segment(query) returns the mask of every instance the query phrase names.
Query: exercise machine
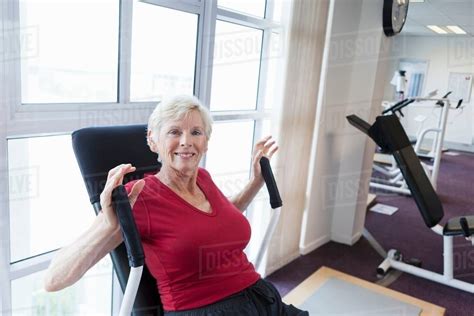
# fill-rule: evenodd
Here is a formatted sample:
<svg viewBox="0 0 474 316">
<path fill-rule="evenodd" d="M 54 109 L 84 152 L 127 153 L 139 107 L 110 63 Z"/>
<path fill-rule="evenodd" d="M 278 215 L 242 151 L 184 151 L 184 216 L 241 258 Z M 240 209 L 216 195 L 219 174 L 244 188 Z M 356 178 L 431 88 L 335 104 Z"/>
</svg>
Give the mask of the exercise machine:
<svg viewBox="0 0 474 316">
<path fill-rule="evenodd" d="M 376 270 L 380 274 L 384 274 L 391 268 L 469 292 L 474 294 L 474 284 L 454 278 L 453 253 L 453 238 L 458 237 L 464 237 L 474 245 L 474 215 L 469 215 L 451 218 L 443 227 L 439 224 L 445 214 L 439 198 L 425 172 L 401 124 L 395 115 L 377 116 L 375 123 L 371 125 L 355 115 L 351 115 L 346 118 L 349 123 L 367 135 L 386 152 L 392 154 L 410 190 L 426 226 L 443 238 L 443 274 L 438 273 L 409 264 L 403 261 L 403 255 L 398 251 L 394 249 L 389 250 L 386 257 Z"/>
<path fill-rule="evenodd" d="M 449 92 L 441 98 L 431 98 L 432 94 L 425 98 L 417 97 L 403 100 L 386 109 L 381 113 L 384 115 L 396 115 L 404 117 L 403 110 L 406 106 L 416 102 L 427 101 L 431 101 L 435 102 L 436 109 L 440 109 L 437 126 L 421 129 L 419 131 L 416 140 L 409 142 L 414 143 L 415 153 L 420 157 L 428 158 L 432 160 L 432 166 L 422 161 L 421 163 L 433 186 L 436 190 L 442 151 L 442 147 L 444 139 L 449 110 L 452 109 L 459 109 L 462 103 L 462 100 L 459 101 L 456 107 L 452 107 L 448 98 L 451 92 Z M 383 174 L 387 178 L 383 179 L 373 178 L 370 184 L 371 188 L 381 189 L 401 194 L 410 195 L 410 191 L 394 159 L 392 157 L 388 167 L 376 164 L 374 164 L 374 170 Z M 424 151 L 421 147 L 429 134 L 435 134 L 430 151 Z"/>
</svg>

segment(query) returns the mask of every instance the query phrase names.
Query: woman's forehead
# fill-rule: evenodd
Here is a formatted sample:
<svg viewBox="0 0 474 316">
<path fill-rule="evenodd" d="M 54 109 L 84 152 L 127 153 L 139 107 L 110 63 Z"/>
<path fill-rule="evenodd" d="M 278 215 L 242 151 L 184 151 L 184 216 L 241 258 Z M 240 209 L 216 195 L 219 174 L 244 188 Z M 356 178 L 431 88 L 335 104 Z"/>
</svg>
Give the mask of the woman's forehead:
<svg viewBox="0 0 474 316">
<path fill-rule="evenodd" d="M 197 111 L 190 111 L 180 117 L 181 118 L 170 119 L 164 122 L 165 127 L 166 126 L 185 126 L 200 127 L 204 127 L 204 123 L 200 113 Z"/>
</svg>

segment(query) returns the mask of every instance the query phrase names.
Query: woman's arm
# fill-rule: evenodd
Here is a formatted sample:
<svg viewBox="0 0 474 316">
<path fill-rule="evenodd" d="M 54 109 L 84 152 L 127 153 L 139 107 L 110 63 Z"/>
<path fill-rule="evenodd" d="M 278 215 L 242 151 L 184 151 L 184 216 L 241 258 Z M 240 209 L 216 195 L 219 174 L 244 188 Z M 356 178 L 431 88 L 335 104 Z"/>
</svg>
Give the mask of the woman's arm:
<svg viewBox="0 0 474 316">
<path fill-rule="evenodd" d="M 261 181 L 257 179 L 253 178 L 247 184 L 240 192 L 229 199 L 231 203 L 235 205 L 241 212 L 245 211 L 249 205 L 255 197 L 263 185 L 263 177 Z"/>
<path fill-rule="evenodd" d="M 45 284 L 44 286 L 46 291 L 58 291 L 73 284 L 81 278 L 87 270 L 93 266 L 108 253 L 115 248 L 121 243 L 122 239 L 119 228 L 114 229 L 105 223 L 104 216 L 101 212 L 93 222 L 92 226 L 70 245 L 60 249 L 48 268 L 45 279 Z"/>
<path fill-rule="evenodd" d="M 260 163 L 260 158 L 264 156 L 271 160 L 272 155 L 278 150 L 278 146 L 275 145 L 276 141 L 271 140 L 271 136 L 267 136 L 256 143 L 254 148 L 252 164 L 252 175 L 251 179 L 243 189 L 237 194 L 229 199 L 240 211 L 244 212 L 255 197 L 263 185 L 264 181 L 261 170 Z"/>
<path fill-rule="evenodd" d="M 70 245 L 65 247 L 60 250 L 52 261 L 46 273 L 45 282 L 44 286 L 46 291 L 58 291 L 73 284 L 81 278 L 87 270 L 93 266 L 108 253 L 118 246 L 122 241 L 122 237 L 116 214 L 112 207 L 112 201 L 111 197 L 113 189 L 122 183 L 124 175 L 135 170 L 135 167 L 129 164 L 118 166 L 109 171 L 107 182 L 103 191 L 100 197 L 102 210 L 95 219 L 91 227 Z M 144 185 L 144 181 L 142 180 L 135 183 L 129 195 L 130 204 L 133 206 Z"/>
</svg>

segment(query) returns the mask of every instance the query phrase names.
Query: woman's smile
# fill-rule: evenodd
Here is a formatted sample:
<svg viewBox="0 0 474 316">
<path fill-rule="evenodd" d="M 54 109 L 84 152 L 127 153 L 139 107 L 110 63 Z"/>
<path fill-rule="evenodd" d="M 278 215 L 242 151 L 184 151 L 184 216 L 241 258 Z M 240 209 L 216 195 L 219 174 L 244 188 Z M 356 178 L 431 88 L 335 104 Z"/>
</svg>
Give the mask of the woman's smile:
<svg viewBox="0 0 474 316">
<path fill-rule="evenodd" d="M 175 156 L 177 156 L 183 159 L 188 159 L 193 157 L 197 154 L 189 152 L 177 152 L 176 151 Z"/>
</svg>

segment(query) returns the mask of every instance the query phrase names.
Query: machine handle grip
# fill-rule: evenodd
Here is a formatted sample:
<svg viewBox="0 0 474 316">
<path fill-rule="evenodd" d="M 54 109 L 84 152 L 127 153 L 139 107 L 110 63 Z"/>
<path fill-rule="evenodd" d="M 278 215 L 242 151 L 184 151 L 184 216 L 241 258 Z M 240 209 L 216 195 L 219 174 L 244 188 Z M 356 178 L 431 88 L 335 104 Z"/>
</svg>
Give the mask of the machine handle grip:
<svg viewBox="0 0 474 316">
<path fill-rule="evenodd" d="M 453 91 L 450 91 L 448 92 L 442 97 L 443 99 L 448 97 L 452 92 Z"/>
<path fill-rule="evenodd" d="M 365 134 L 368 135 L 371 125 L 359 117 L 353 114 L 352 115 L 346 116 L 346 118 L 350 124 L 361 131 Z"/>
<path fill-rule="evenodd" d="M 270 198 L 270 203 L 273 210 L 282 206 L 282 202 L 276 182 L 271 168 L 269 159 L 265 157 L 261 157 L 260 161 L 259 161 L 261 168 L 262 175 L 265 181 Z"/>
<path fill-rule="evenodd" d="M 385 114 L 389 112 L 392 112 L 402 105 L 407 102 L 407 99 L 404 99 L 396 103 L 389 108 L 384 110 L 383 112 L 382 110 L 382 114 Z"/>
<path fill-rule="evenodd" d="M 438 105 L 442 107 L 444 106 L 444 101 L 439 100 L 439 101 L 436 102 L 436 105 Z M 452 92 L 453 91 L 450 91 L 446 93 L 442 98 L 443 99 L 447 98 Z"/>
<path fill-rule="evenodd" d="M 388 112 L 392 112 L 392 114 L 395 114 L 396 112 L 400 112 L 400 113 L 403 117 L 403 112 L 402 114 L 401 109 L 407 106 L 416 101 L 416 99 L 405 99 L 403 100 L 398 102 L 394 105 L 387 109 L 382 112 L 382 114 L 387 114 Z"/>
<path fill-rule="evenodd" d="M 468 223 L 466 218 L 465 217 L 461 217 L 460 220 L 460 225 L 462 229 L 463 233 L 466 238 L 468 238 L 470 237 L 470 233 Z"/>
<path fill-rule="evenodd" d="M 139 234 L 133 217 L 131 205 L 130 205 L 127 192 L 124 186 L 120 185 L 112 191 L 112 202 L 118 218 L 127 252 L 129 264 L 130 267 L 138 267 L 144 265 L 144 253 Z"/>
</svg>

